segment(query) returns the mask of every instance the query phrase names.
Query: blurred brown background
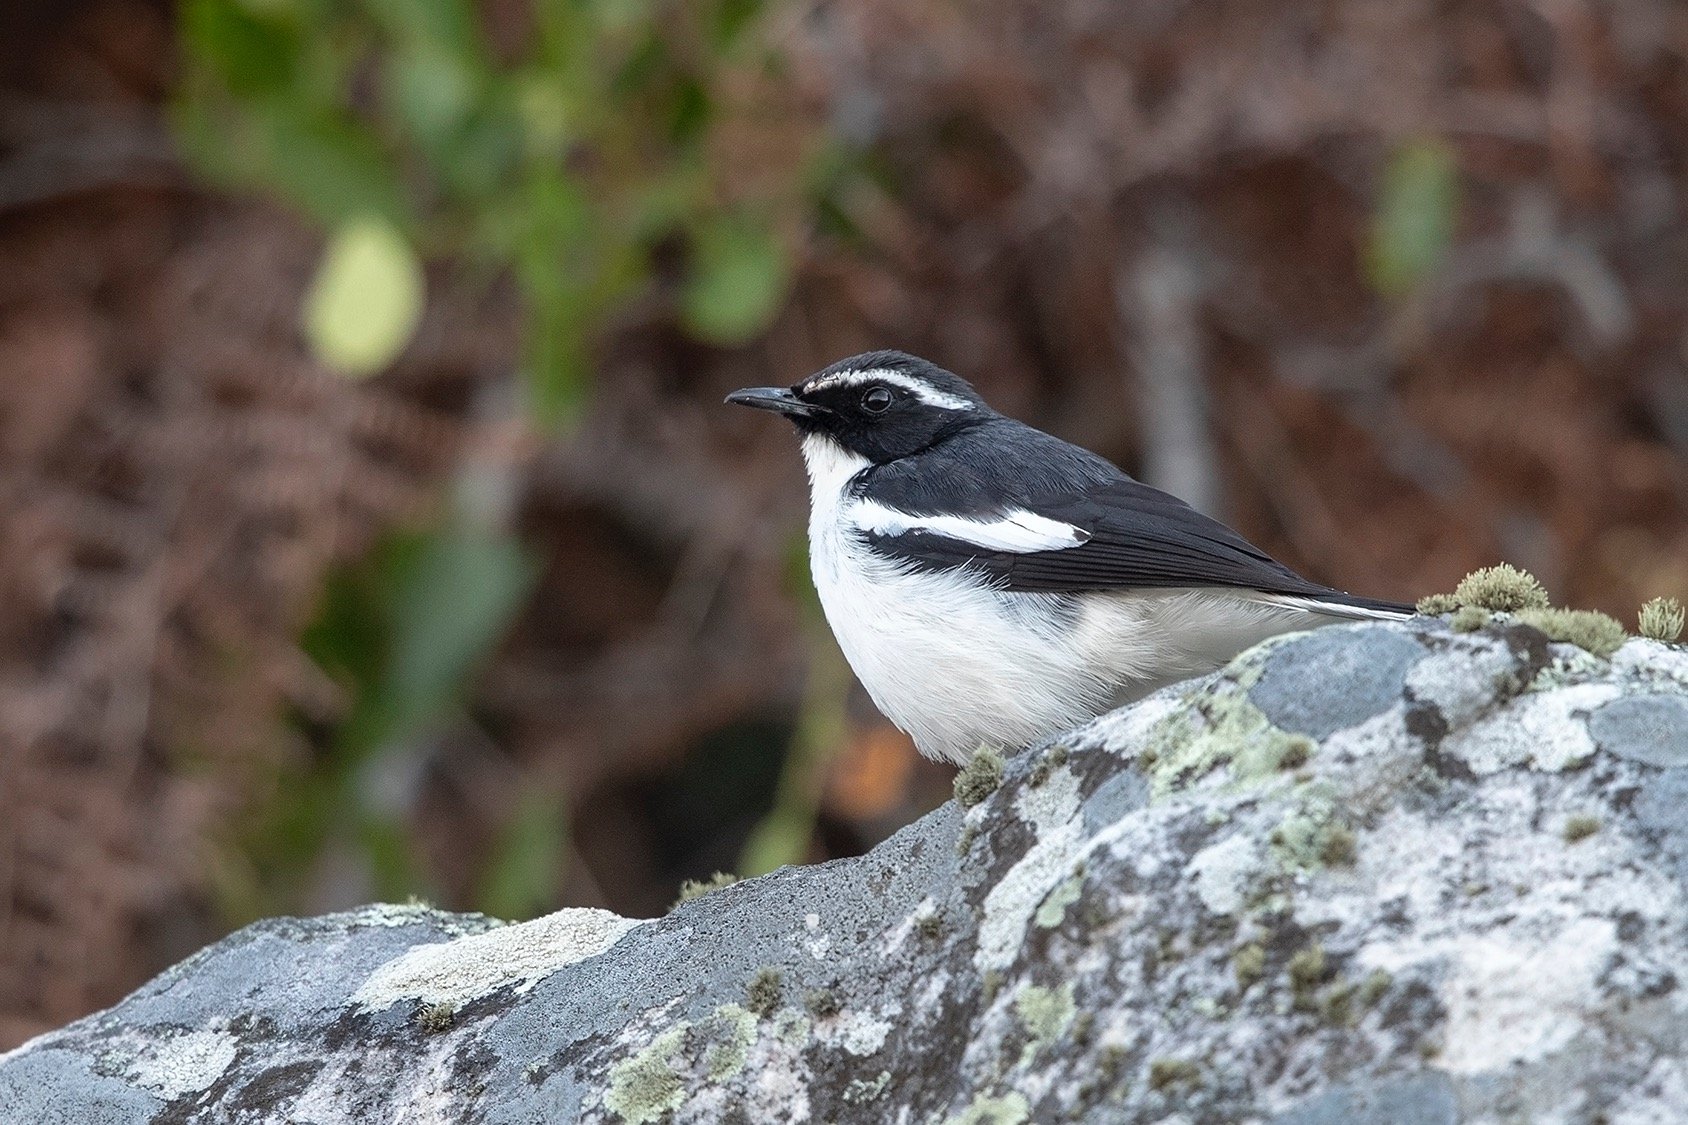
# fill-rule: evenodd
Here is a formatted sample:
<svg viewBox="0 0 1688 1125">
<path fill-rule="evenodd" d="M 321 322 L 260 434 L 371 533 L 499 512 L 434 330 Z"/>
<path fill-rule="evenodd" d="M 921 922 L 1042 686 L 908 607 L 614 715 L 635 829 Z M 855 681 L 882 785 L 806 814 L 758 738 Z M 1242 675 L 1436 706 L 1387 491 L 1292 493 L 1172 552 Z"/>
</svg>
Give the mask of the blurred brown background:
<svg viewBox="0 0 1688 1125">
<path fill-rule="evenodd" d="M 4 6 L 0 35 L 0 1049 L 108 1003 L 165 965 L 251 918 L 409 895 L 515 917 L 575 903 L 644 915 L 666 909 L 682 879 L 859 852 L 947 796 L 948 771 L 923 763 L 853 687 L 812 604 L 801 554 L 806 492 L 788 428 L 718 404 L 739 385 L 791 382 L 840 356 L 883 345 L 919 352 L 973 380 L 994 404 L 1197 501 L 1309 576 L 1362 593 L 1412 599 L 1502 557 L 1537 572 L 1559 601 L 1633 618 L 1645 597 L 1688 593 L 1688 11 L 1670 0 L 1295 3 L 873 0 L 546 3 L 500 0 L 90 0 Z M 378 338 L 361 357 L 320 318 L 341 307 Z M 419 320 L 404 305 L 417 269 L 426 283 Z"/>
</svg>

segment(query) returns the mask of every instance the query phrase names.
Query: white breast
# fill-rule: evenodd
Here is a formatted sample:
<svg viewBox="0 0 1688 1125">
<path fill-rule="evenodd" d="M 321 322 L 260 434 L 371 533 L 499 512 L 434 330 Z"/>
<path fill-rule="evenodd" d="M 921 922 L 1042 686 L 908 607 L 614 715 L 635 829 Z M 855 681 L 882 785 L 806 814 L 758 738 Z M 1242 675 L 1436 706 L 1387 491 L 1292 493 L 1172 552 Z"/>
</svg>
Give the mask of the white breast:
<svg viewBox="0 0 1688 1125">
<path fill-rule="evenodd" d="M 1210 670 L 1265 637 L 1323 622 L 1304 610 L 1265 602 L 1247 592 L 1200 590 L 1078 595 L 999 592 L 971 571 L 918 571 L 871 552 L 859 532 L 863 517 L 846 497 L 848 485 L 870 463 L 822 437 L 807 436 L 802 447 L 811 480 L 810 557 L 813 578 L 829 624 L 854 672 L 881 711 L 932 758 L 964 762 L 982 742 L 1013 749 L 1073 726 L 1167 682 Z"/>
<path fill-rule="evenodd" d="M 964 761 L 982 741 L 1013 747 L 1091 716 L 1105 707 L 1112 694 L 1108 673 L 1090 667 L 1078 630 L 1055 628 L 1058 598 L 1045 594 L 1004 595 L 988 589 L 978 576 L 956 572 L 917 572 L 870 553 L 844 508 L 847 484 L 869 463 L 820 437 L 807 437 L 803 448 L 811 479 L 810 559 L 815 585 L 832 630 L 853 670 L 883 714 L 909 734 L 928 757 Z"/>
</svg>

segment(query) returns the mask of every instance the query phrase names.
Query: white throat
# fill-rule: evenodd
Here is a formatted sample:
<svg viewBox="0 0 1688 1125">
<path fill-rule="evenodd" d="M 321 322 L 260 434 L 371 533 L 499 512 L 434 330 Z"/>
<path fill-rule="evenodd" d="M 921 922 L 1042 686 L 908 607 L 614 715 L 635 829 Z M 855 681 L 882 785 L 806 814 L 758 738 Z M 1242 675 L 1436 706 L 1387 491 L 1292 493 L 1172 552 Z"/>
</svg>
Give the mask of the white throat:
<svg viewBox="0 0 1688 1125">
<path fill-rule="evenodd" d="M 868 459 L 846 449 L 830 438 L 819 434 L 810 434 L 803 437 L 801 448 L 810 482 L 812 511 L 817 511 L 824 507 L 836 509 L 844 491 L 851 479 L 871 465 Z"/>
</svg>

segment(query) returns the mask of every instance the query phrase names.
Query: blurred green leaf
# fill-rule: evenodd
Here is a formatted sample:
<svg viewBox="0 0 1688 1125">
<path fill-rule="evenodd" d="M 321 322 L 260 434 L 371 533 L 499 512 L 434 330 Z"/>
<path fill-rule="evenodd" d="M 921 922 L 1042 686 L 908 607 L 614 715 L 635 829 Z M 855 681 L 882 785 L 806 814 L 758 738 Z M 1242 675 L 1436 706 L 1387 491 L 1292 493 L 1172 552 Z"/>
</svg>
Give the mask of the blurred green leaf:
<svg viewBox="0 0 1688 1125">
<path fill-rule="evenodd" d="M 741 851 L 740 870 L 745 878 L 768 873 L 782 866 L 800 863 L 806 858 L 814 829 L 815 813 L 811 803 L 792 801 L 779 805 L 758 823 Z"/>
<path fill-rule="evenodd" d="M 304 303 L 304 328 L 313 351 L 327 365 L 350 376 L 367 376 L 389 365 L 408 343 L 422 315 L 425 285 L 421 267 L 404 236 L 383 219 L 365 217 L 344 224 L 332 234 Z"/>
<path fill-rule="evenodd" d="M 495 917 L 507 919 L 529 919 L 554 908 L 565 872 L 569 846 L 565 802 L 557 796 L 537 789 L 527 789 L 503 828 L 477 894 L 476 909 Z"/>
<path fill-rule="evenodd" d="M 182 37 L 186 48 L 209 66 L 231 93 L 243 95 L 271 92 L 288 85 L 294 74 L 293 64 L 299 49 L 292 30 L 281 22 L 234 0 L 185 0 L 181 7 Z"/>
<path fill-rule="evenodd" d="M 740 343 L 764 329 L 772 320 L 784 295 L 789 267 L 783 247 L 771 228 L 741 216 L 719 216 L 703 220 L 693 232 L 690 269 L 680 307 L 688 330 L 702 339 L 723 344 Z"/>
<path fill-rule="evenodd" d="M 564 298 L 530 295 L 525 368 L 529 412 L 541 426 L 553 430 L 566 426 L 578 417 L 585 401 L 589 375 L 589 358 L 584 348 L 576 310 L 569 307 Z"/>
<path fill-rule="evenodd" d="M 233 140 L 243 146 L 247 176 L 272 184 L 280 194 L 327 225 L 367 215 L 378 215 L 397 225 L 404 222 L 407 212 L 398 182 L 390 168 L 390 159 L 363 125 L 291 100 L 252 104 Z"/>
<path fill-rule="evenodd" d="M 531 153 L 543 156 L 560 152 L 572 132 L 566 97 L 555 78 L 541 73 L 525 75 L 517 85 L 515 96 L 524 131 L 526 148 Z"/>
<path fill-rule="evenodd" d="M 480 92 L 476 77 L 456 55 L 425 43 L 397 50 L 386 60 L 384 72 L 387 98 L 396 116 L 403 121 L 426 151 L 438 158 L 449 151 L 449 146 L 474 108 Z"/>
<path fill-rule="evenodd" d="M 735 43 L 762 9 L 764 0 L 717 0 L 711 22 L 712 37 L 718 49 L 725 49 Z"/>
<path fill-rule="evenodd" d="M 1367 258 L 1368 275 L 1375 289 L 1388 296 L 1399 297 L 1411 292 L 1439 269 L 1451 246 L 1457 213 L 1459 188 L 1457 158 L 1450 146 L 1440 139 L 1430 138 L 1405 142 L 1392 153 L 1382 175 Z"/>
<path fill-rule="evenodd" d="M 379 604 L 380 592 L 365 568 L 336 570 L 326 581 L 317 611 L 300 636 L 300 646 L 308 657 L 334 681 L 350 691 L 372 688 L 380 679 L 387 645 L 386 609 Z"/>
<path fill-rule="evenodd" d="M 366 7 L 390 35 L 399 38 L 426 42 L 465 58 L 478 54 L 482 48 L 475 11 L 469 0 L 362 0 Z"/>
<path fill-rule="evenodd" d="M 759 875 L 805 859 L 813 833 L 827 764 L 846 745 L 846 703 L 853 679 L 847 663 L 823 624 L 815 621 L 809 631 L 811 663 L 803 706 L 782 770 L 773 808 L 757 826 L 742 850 L 738 870 L 744 877 Z"/>
<path fill-rule="evenodd" d="M 380 694 L 392 728 L 390 736 L 404 736 L 455 703 L 470 673 L 499 639 L 532 583 L 536 568 L 515 540 L 488 533 L 452 528 L 423 539 L 388 582 L 391 592 L 389 661 Z"/>
</svg>

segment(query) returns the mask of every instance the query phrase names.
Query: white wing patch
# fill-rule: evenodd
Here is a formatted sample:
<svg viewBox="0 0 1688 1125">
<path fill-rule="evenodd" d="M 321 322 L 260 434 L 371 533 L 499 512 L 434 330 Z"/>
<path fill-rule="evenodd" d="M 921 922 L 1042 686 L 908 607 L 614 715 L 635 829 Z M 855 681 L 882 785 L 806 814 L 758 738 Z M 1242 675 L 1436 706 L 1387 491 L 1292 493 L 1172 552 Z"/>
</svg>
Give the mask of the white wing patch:
<svg viewBox="0 0 1688 1125">
<path fill-rule="evenodd" d="M 969 411 L 975 409 L 974 404 L 965 399 L 939 390 L 916 378 L 901 372 L 887 369 L 864 369 L 844 371 L 812 380 L 804 388 L 804 394 L 831 387 L 864 385 L 877 382 L 893 385 L 908 391 L 928 405 L 950 410 Z"/>
<path fill-rule="evenodd" d="M 1316 598 L 1289 595 L 1255 594 L 1255 600 L 1323 615 L 1353 620 L 1407 620 L 1415 615 L 1410 611 L 1398 611 L 1323 601 Z"/>
<path fill-rule="evenodd" d="M 988 550 L 1022 553 L 1067 549 L 1081 545 L 1091 538 L 1089 531 L 1021 509 L 1012 509 L 990 517 L 979 518 L 939 515 L 919 515 L 903 512 L 869 500 L 858 500 L 848 505 L 845 517 L 858 532 L 882 535 L 897 535 L 913 532 L 924 532 L 967 543 Z"/>
</svg>

